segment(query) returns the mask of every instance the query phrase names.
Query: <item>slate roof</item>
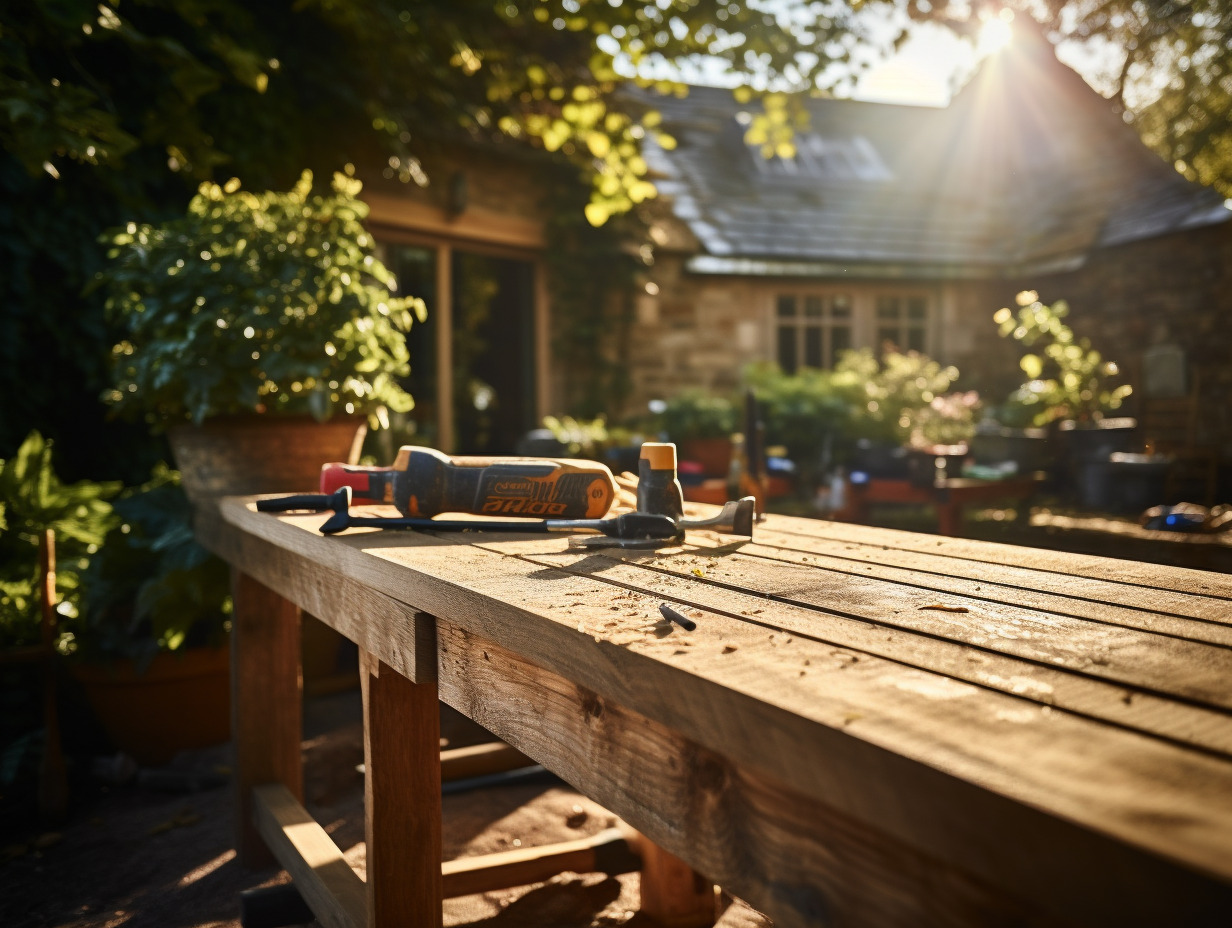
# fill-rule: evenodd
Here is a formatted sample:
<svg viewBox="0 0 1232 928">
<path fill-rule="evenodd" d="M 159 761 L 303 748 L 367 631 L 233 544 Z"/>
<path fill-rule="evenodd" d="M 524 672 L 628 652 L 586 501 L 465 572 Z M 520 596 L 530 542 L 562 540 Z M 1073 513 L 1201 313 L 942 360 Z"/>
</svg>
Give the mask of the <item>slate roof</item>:
<svg viewBox="0 0 1232 928">
<path fill-rule="evenodd" d="M 905 275 L 975 277 L 1077 268 L 1090 250 L 1232 219 L 1220 193 L 1187 181 L 1141 143 L 1137 135 L 1081 77 L 1059 62 L 1042 36 L 1020 35 L 1014 44 L 986 63 L 946 109 L 827 99 L 810 100 L 810 128 L 797 136 L 797 155 L 792 160 L 766 159 L 743 142 L 742 107 L 726 89 L 693 88 L 687 98 L 657 97 L 653 102 L 679 144 L 673 152 L 648 144 L 647 157 L 662 195 L 701 243 L 703 251 L 689 262 L 695 271 L 784 275 L 848 272 L 882 276 Z"/>
</svg>

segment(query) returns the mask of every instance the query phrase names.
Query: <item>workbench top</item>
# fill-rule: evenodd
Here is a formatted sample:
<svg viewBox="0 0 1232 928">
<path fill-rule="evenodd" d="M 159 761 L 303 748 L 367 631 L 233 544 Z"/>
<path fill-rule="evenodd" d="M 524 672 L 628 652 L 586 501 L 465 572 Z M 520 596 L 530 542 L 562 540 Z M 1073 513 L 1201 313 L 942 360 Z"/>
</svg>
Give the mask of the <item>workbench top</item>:
<svg viewBox="0 0 1232 928">
<path fill-rule="evenodd" d="M 248 574 L 335 627 L 410 680 L 438 678 L 441 697 L 630 822 L 657 843 L 775 919 L 775 925 L 1090 924 L 1142 925 L 1225 924 L 1232 907 L 1232 579 L 1226 575 L 775 515 L 756 525 L 752 541 L 694 530 L 682 546 L 649 551 L 573 547 L 565 536 L 353 531 L 327 538 L 316 531 L 327 516 L 256 513 L 252 500 L 230 499 L 198 520 L 202 542 Z M 697 622 L 693 632 L 661 620 L 663 602 Z"/>
</svg>

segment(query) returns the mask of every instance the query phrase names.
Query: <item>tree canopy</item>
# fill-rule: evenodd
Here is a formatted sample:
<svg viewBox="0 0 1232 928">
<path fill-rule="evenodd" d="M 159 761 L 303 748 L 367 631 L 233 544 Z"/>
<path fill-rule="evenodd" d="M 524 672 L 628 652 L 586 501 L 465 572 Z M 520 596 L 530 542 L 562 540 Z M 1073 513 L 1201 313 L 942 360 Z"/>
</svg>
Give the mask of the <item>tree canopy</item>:
<svg viewBox="0 0 1232 928">
<path fill-rule="evenodd" d="M 983 15 L 995 14 L 1002 6 L 1039 21 L 1056 45 L 1066 41 L 1079 43 L 1092 60 L 1105 63 L 1084 75 L 1121 108 L 1126 120 L 1136 128 L 1143 141 L 1187 177 L 1232 195 L 1232 11 L 1229 0 L 1013 0 L 981 4 L 963 0 L 909 0 L 908 8 L 913 19 L 943 22 L 962 31 L 969 28 Z"/>
<path fill-rule="evenodd" d="M 865 30 L 857 10 L 880 4 L 965 29 L 984 8 L 972 0 L 797 0 L 260 0 L 0 0 L 0 266 L 5 335 L 0 341 L 0 387 L 23 402 L 0 422 L 0 454 L 37 425 L 59 440 L 67 461 L 91 462 L 106 435 L 97 396 L 105 386 L 110 335 L 97 300 L 81 293 L 101 263 L 100 233 L 115 224 L 159 219 L 180 212 L 199 182 L 237 176 L 248 189 L 288 187 L 306 167 L 324 178 L 347 163 L 374 165 L 408 183 L 427 183 L 421 159 L 437 146 L 462 138 L 513 140 L 574 163 L 591 192 L 586 218 L 596 226 L 653 195 L 639 143 L 650 134 L 670 148 L 653 112 L 623 90 L 630 82 L 683 93 L 675 78 L 700 59 L 747 95 L 762 93 L 765 105 L 747 130 L 767 154 L 789 154 L 799 120 L 789 91 L 823 89 L 842 76 Z M 1125 49 L 1118 94 L 1146 140 L 1192 176 L 1229 188 L 1229 11 L 1225 0 L 1008 0 L 1018 9 L 1043 16 L 1054 33 Z"/>
<path fill-rule="evenodd" d="M 654 115 L 621 92 L 621 68 L 667 90 L 675 86 L 655 70 L 703 53 L 752 86 L 808 88 L 830 63 L 850 56 L 846 4 L 807 4 L 778 17 L 755 4 L 720 0 L 396 0 L 94 0 L 0 0 L 0 267 L 5 336 L 0 342 L 0 386 L 24 403 L 0 423 L 0 450 L 14 448 L 35 424 L 61 441 L 68 467 L 100 464 L 109 475 L 126 462 L 145 471 L 150 455 L 100 461 L 98 448 L 118 434 L 105 425 L 97 396 L 107 385 L 107 350 L 112 340 L 98 301 L 80 294 L 101 263 L 100 233 L 119 223 L 151 221 L 179 213 L 200 181 L 238 177 L 247 189 L 287 188 L 306 167 L 325 177 L 345 164 L 379 165 L 408 183 L 427 183 L 420 158 L 445 141 L 503 135 L 575 162 L 592 190 L 587 218 L 596 225 L 652 195 L 638 143 L 657 128 Z"/>
</svg>

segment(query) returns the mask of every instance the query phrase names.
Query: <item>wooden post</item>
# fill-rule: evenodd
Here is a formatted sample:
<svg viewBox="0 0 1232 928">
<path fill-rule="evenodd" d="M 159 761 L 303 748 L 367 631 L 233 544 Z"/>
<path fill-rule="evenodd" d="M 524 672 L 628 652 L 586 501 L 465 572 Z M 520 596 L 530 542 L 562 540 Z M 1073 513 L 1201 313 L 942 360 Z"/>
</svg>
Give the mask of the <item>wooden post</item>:
<svg viewBox="0 0 1232 928">
<path fill-rule="evenodd" d="M 442 924 L 440 729 L 437 681 L 411 682 L 368 652 L 361 651 L 361 677 L 364 703 L 365 807 L 367 854 L 368 928 L 439 928 Z"/>
<path fill-rule="evenodd" d="M 686 863 L 643 837 L 640 842 L 642 864 L 640 881 L 641 889 L 641 911 L 663 928 L 707 928 L 715 923 L 716 912 L 716 898 L 713 884 L 697 873 Z"/>
<path fill-rule="evenodd" d="M 300 655 L 300 611 L 295 605 L 236 568 L 232 569 L 234 609 L 231 637 L 232 665 L 232 735 L 235 753 L 235 770 L 233 778 L 237 859 L 242 866 L 257 869 L 273 865 L 274 858 L 260 836 L 253 821 L 252 789 L 259 785 L 281 782 L 299 802 L 304 799 L 301 756 L 302 714 Z"/>
<path fill-rule="evenodd" d="M 54 530 L 45 529 L 40 539 L 41 611 L 41 645 L 44 656 L 44 747 L 39 771 L 38 804 L 40 813 L 49 821 L 60 821 L 66 816 L 68 801 L 67 770 L 62 748 L 58 714 L 56 678 L 56 640 L 58 632 L 56 605 L 56 567 Z"/>
</svg>

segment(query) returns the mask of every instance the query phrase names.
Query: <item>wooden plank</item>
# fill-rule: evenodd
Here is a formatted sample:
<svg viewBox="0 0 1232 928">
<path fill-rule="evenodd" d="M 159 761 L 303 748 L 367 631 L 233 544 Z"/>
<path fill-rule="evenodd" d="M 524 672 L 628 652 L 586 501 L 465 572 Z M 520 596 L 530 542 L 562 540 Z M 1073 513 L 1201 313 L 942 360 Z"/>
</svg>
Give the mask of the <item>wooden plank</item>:
<svg viewBox="0 0 1232 928">
<path fill-rule="evenodd" d="M 527 847 L 481 856 L 456 859 L 442 864 L 444 896 L 450 898 L 545 881 L 562 872 L 619 874 L 637 870 L 641 863 L 640 857 L 631 845 L 627 835 L 617 828 L 611 828 L 585 838 L 538 847 Z"/>
<path fill-rule="evenodd" d="M 300 612 L 296 606 L 242 571 L 232 567 L 233 611 L 231 640 L 232 708 L 232 737 L 235 748 L 235 770 L 231 781 L 234 799 L 237 859 L 242 866 L 258 869 L 273 864 L 273 857 L 253 825 L 252 790 L 256 785 L 282 783 L 298 801 L 303 799 L 303 781 L 301 757 L 302 708 L 300 666 Z"/>
<path fill-rule="evenodd" d="M 706 548 L 691 548 L 642 561 L 654 568 L 683 577 L 700 573 L 704 582 L 747 591 L 778 601 L 799 603 L 832 613 L 873 621 L 886 628 L 911 631 L 1089 675 L 1120 685 L 1137 687 L 1232 710 L 1232 649 L 1056 613 L 1048 613 L 1010 603 L 947 592 L 943 597 L 926 587 L 827 569 L 828 565 L 748 556 L 742 552 L 711 558 Z M 1091 615 L 1101 615 L 1099 604 L 1090 604 Z"/>
<path fill-rule="evenodd" d="M 980 588 L 983 596 L 1054 611 L 1077 610 L 1090 614 L 1092 604 L 1099 604 L 1100 620 L 1232 646 L 1232 601 L 1216 596 L 1164 590 L 1008 565 L 997 565 L 925 552 L 909 551 L 848 541 L 843 542 L 758 528 L 754 547 L 744 547 L 745 554 L 757 552 L 767 556 L 813 557 L 836 569 L 869 575 L 870 568 L 887 577 L 906 577 L 910 572 L 913 584 L 940 590 L 962 592 Z"/>
<path fill-rule="evenodd" d="M 501 742 L 492 742 L 441 751 L 440 757 L 442 782 L 492 774 L 533 766 L 535 762 L 526 757 L 508 745 Z"/>
<path fill-rule="evenodd" d="M 213 552 L 232 564 L 241 565 L 248 574 L 274 592 L 291 601 L 366 650 L 373 651 L 379 640 L 383 649 L 382 658 L 400 674 L 415 682 L 435 679 L 436 665 L 431 618 L 325 565 L 316 564 L 307 570 L 295 552 L 268 545 L 250 535 L 225 531 L 225 525 L 216 512 L 201 510 L 194 525 L 199 541 Z"/>
<path fill-rule="evenodd" d="M 1090 555 L 954 538 L 945 538 L 891 529 L 776 515 L 770 515 L 758 529 L 846 543 L 861 543 L 906 552 L 930 553 L 967 561 L 1010 567 L 1021 567 L 1068 576 L 1109 581 L 1172 593 L 1190 593 L 1232 600 L 1232 577 L 1212 572 Z"/>
<path fill-rule="evenodd" d="M 346 861 L 336 844 L 283 784 L 267 784 L 253 789 L 254 825 L 279 863 L 290 875 L 296 887 L 320 923 L 327 928 L 364 928 L 367 924 L 367 893 L 364 883 Z"/>
<path fill-rule="evenodd" d="M 413 683 L 366 651 L 362 651 L 360 672 L 364 709 L 365 797 L 368 923 L 373 928 L 440 928 L 442 920 L 440 732 L 437 690 L 434 682 Z"/>
<path fill-rule="evenodd" d="M 715 923 L 717 902 L 714 883 L 694 871 L 686 862 L 650 841 L 642 840 L 642 865 L 640 877 L 640 912 L 665 928 L 705 928 Z"/>
<path fill-rule="evenodd" d="M 956 833 L 993 879 L 988 881 L 914 848 L 827 803 L 802 794 L 562 676 L 536 666 L 489 641 L 452 626 L 441 625 L 441 697 L 533 757 L 540 757 L 576 788 L 605 805 L 651 839 L 770 916 L 779 928 L 824 924 L 948 926 L 1091 924 L 1100 925 L 1220 924 L 1232 895 L 1230 885 L 1214 883 L 1067 822 L 930 770 L 915 770 L 901 757 L 874 749 L 863 757 L 862 788 L 876 794 L 877 803 L 902 815 L 926 813 L 940 832 Z M 779 749 L 807 754 L 815 781 L 839 803 L 855 786 L 834 777 L 839 752 L 828 738 L 818 752 L 787 734 Z M 685 692 L 663 696 L 684 700 Z"/>
<path fill-rule="evenodd" d="M 1067 867 L 1082 872 L 1084 863 L 1053 845 L 999 839 L 996 820 L 969 810 L 999 796 L 1014 808 L 1048 810 L 1048 821 L 1072 823 L 1114 848 L 1123 843 L 1210 876 L 1216 884 L 1232 882 L 1232 782 L 1226 762 L 1014 697 L 885 660 L 856 658 L 826 643 L 794 639 L 802 676 L 784 675 L 784 657 L 765 629 L 734 617 L 715 615 L 686 637 L 656 632 L 657 604 L 622 600 L 628 593 L 599 577 L 580 577 L 470 545 L 465 539 L 356 533 L 327 539 L 314 534 L 318 519 L 265 517 L 234 501 L 223 504 L 227 520 L 281 547 L 302 552 L 309 567 L 324 563 L 458 626 L 495 640 L 569 680 L 582 681 L 605 699 L 689 734 L 699 744 L 930 856 L 953 859 L 962 869 L 995 881 L 1010 879 L 1026 895 Z M 905 805 L 878 784 L 909 783 L 912 801 Z M 707 583 L 675 577 L 679 602 Z M 544 554 L 566 553 L 563 539 L 541 542 Z M 938 783 L 962 783 L 966 791 L 947 797 Z M 557 758 L 537 755 L 516 742 L 514 746 L 551 768 Z M 879 768 L 886 757 L 907 766 L 889 774 Z"/>
<path fill-rule="evenodd" d="M 652 612 L 659 601 L 676 601 L 681 608 L 698 607 L 708 616 L 725 615 L 760 627 L 786 641 L 794 636 L 850 651 L 853 662 L 866 654 L 1012 695 L 1045 707 L 1059 708 L 1211 752 L 1232 756 L 1232 721 L 1224 711 L 1177 701 L 1133 686 L 1128 687 L 1062 669 L 1049 663 L 1032 663 L 990 650 L 976 650 L 961 642 L 895 630 L 889 633 L 884 625 L 861 617 L 824 612 L 798 603 L 773 601 L 763 596 L 715 584 L 691 583 L 687 600 L 681 600 L 680 580 L 693 577 L 691 570 L 650 568 L 657 560 L 628 561 L 616 554 L 602 555 L 525 555 L 526 559 L 583 576 L 597 575 L 630 591 L 644 609 Z"/>
</svg>

